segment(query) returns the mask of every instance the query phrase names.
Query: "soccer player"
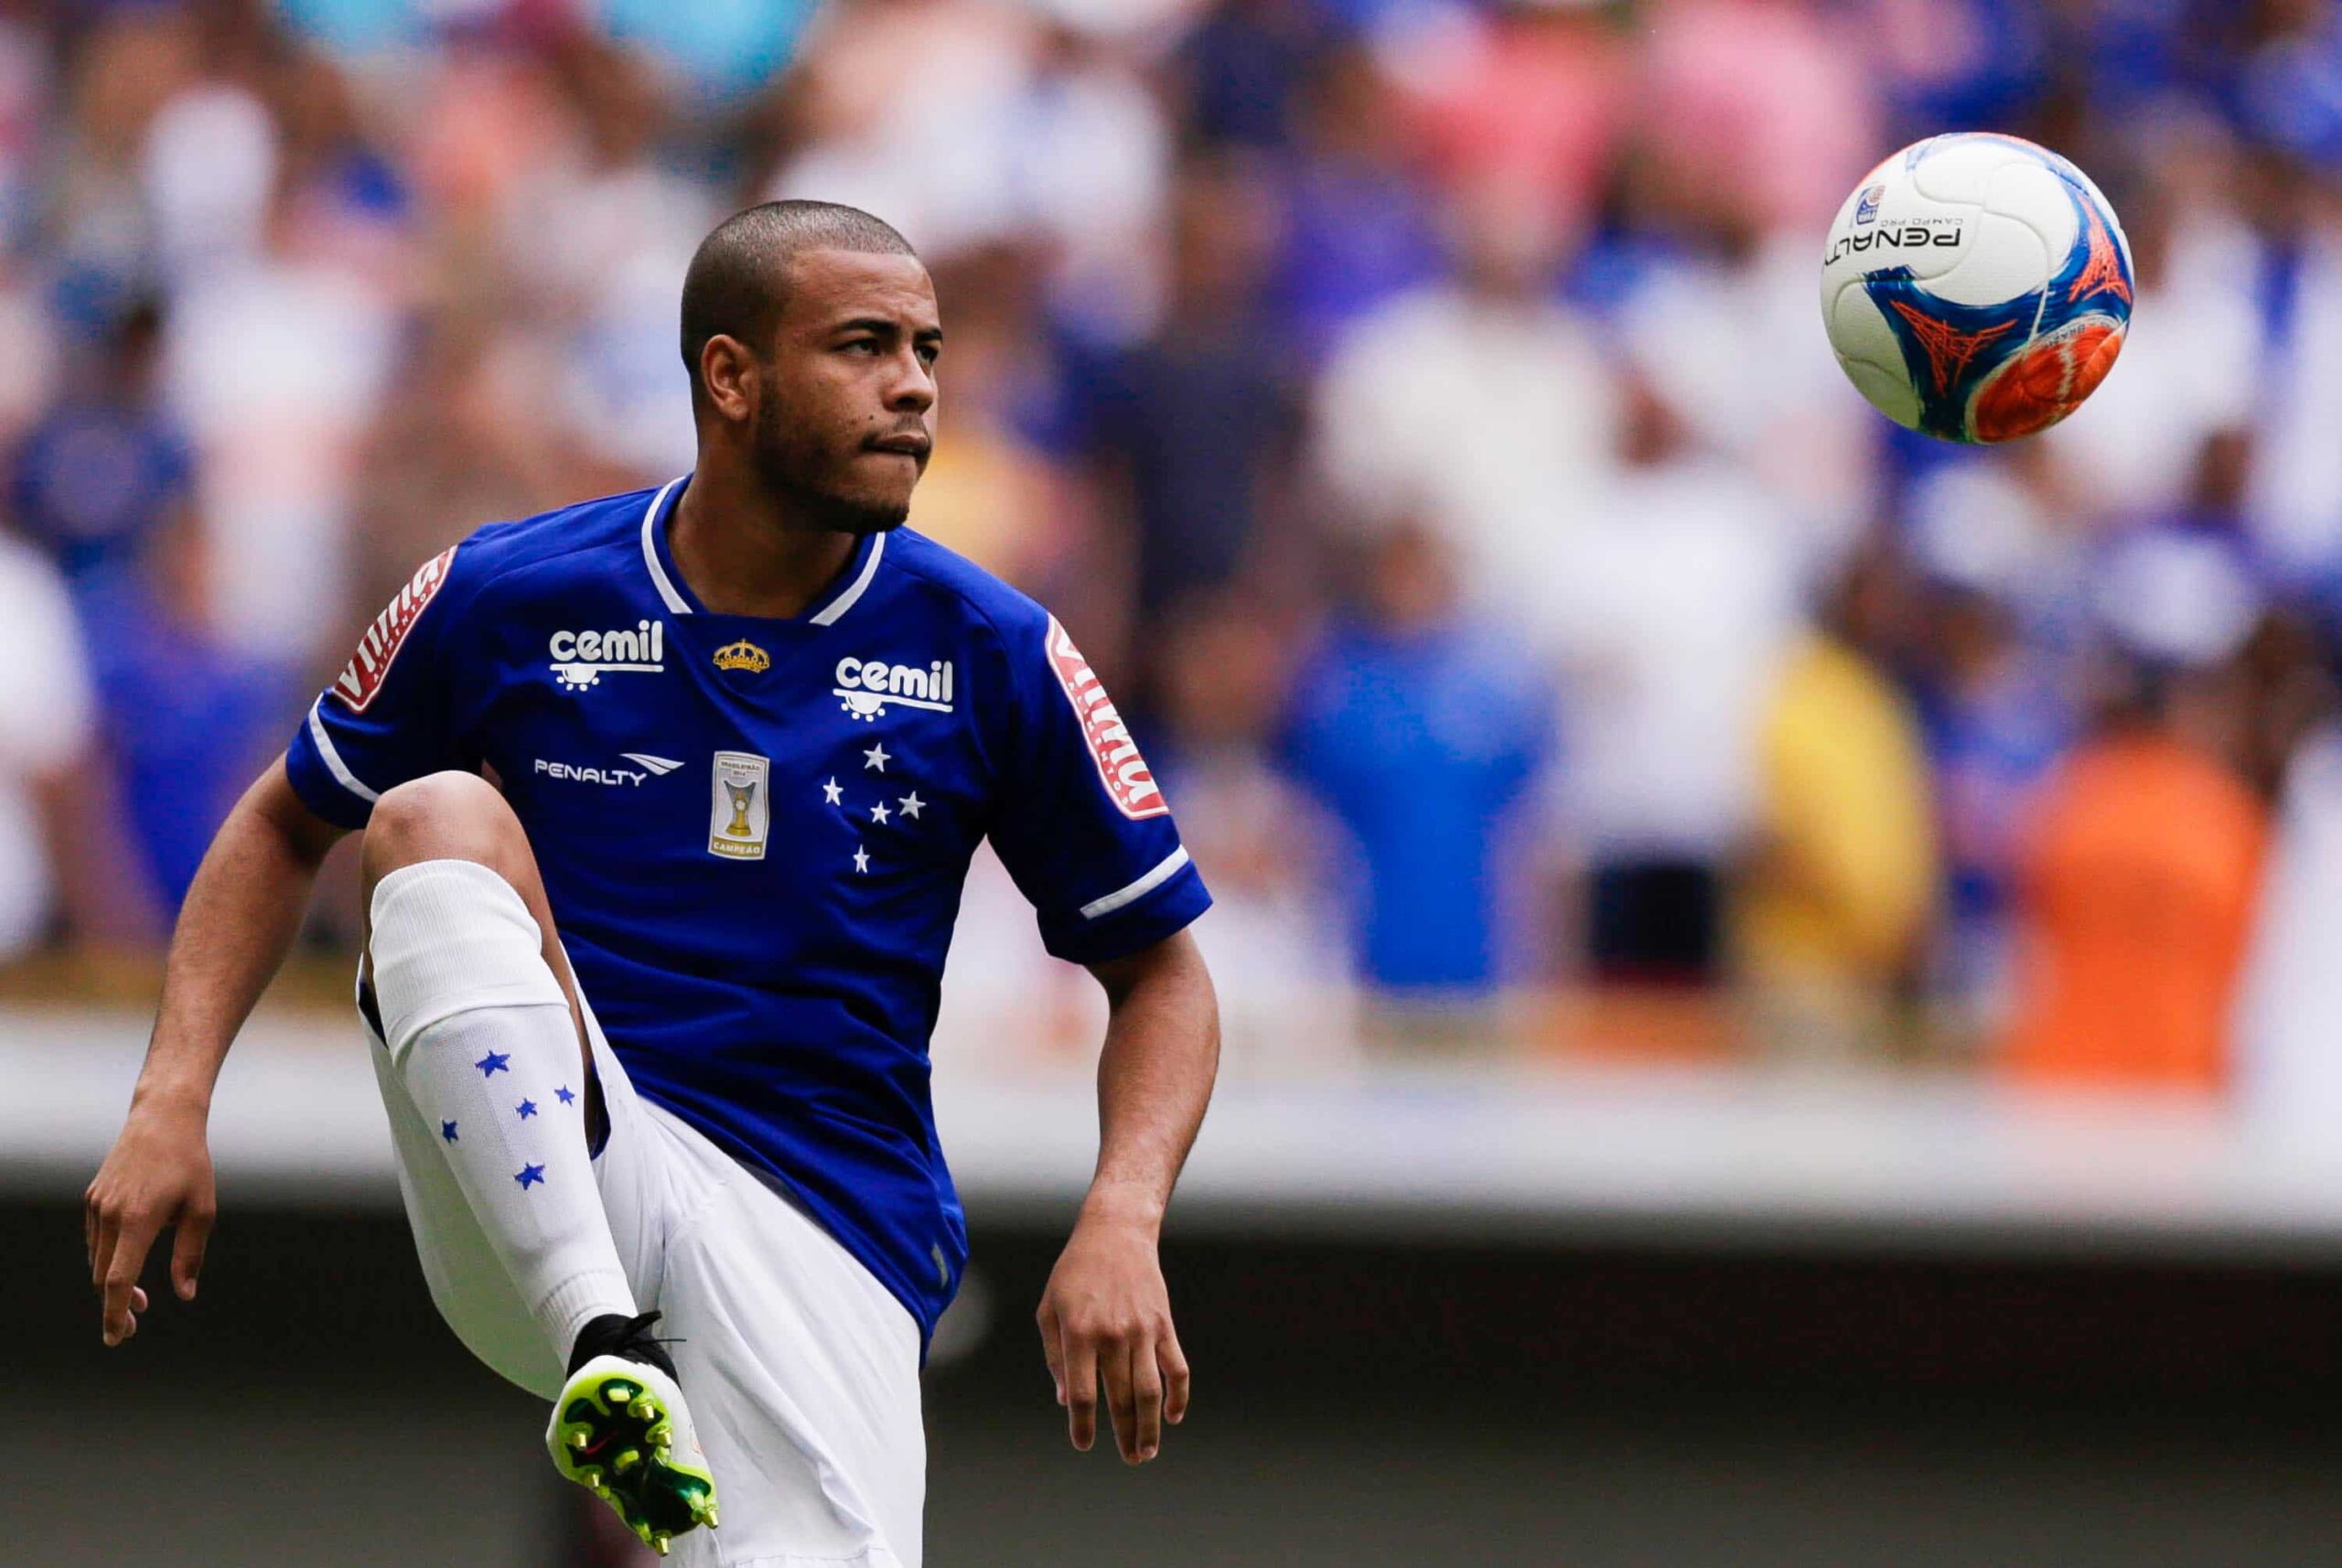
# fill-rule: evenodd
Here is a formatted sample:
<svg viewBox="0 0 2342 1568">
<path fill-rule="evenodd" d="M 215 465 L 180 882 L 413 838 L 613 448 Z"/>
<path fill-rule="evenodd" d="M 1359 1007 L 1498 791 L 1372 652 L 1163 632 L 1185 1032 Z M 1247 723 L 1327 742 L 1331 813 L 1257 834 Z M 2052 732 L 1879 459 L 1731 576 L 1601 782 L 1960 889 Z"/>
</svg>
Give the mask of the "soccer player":
<svg viewBox="0 0 2342 1568">
<path fill-rule="evenodd" d="M 962 1278 L 966 1233 L 931 1116 L 927 1051 L 943 962 L 971 854 L 987 836 L 1036 911 L 1048 949 L 1092 969 L 1112 1005 L 1099 1072 L 1101 1155 L 1037 1316 L 1073 1446 L 1091 1445 L 1101 1383 L 1123 1458 L 1143 1463 L 1187 1408 L 1189 1383 L 1156 1254 L 1160 1219 L 1209 1095 L 1219 1049 L 1216 1001 L 1187 927 L 1210 902 L 1144 762 L 1071 639 L 1038 605 L 901 524 L 929 452 L 942 334 L 929 277 L 898 233 L 853 208 L 783 201 L 736 214 L 702 242 L 683 284 L 681 328 L 699 437 L 693 472 L 651 489 L 481 529 L 416 572 L 223 826 L 189 894 L 170 955 L 158 1021 L 124 1130 L 87 1193 L 88 1246 L 110 1346 L 136 1331 L 142 1263 L 164 1225 L 176 1225 L 171 1280 L 191 1300 L 215 1207 L 204 1124 L 223 1054 L 292 939 L 320 858 L 340 832 L 361 830 L 368 933 L 357 986 L 419 1257 L 439 1311 L 480 1360 L 554 1403 L 546 1440 L 560 1470 L 607 1499 L 642 1539 L 708 1564 L 918 1564 L 925 1476 L 918 1374 L 929 1334 Z"/>
</svg>

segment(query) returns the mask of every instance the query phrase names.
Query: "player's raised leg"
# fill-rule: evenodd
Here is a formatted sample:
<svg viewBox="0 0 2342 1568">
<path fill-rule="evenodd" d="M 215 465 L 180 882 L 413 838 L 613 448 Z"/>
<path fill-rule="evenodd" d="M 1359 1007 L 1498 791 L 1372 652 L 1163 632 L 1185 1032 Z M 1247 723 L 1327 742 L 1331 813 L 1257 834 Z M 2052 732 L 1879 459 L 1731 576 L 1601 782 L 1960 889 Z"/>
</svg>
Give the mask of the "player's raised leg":
<svg viewBox="0 0 2342 1568">
<path fill-rule="evenodd" d="M 434 774 L 386 791 L 375 808 L 363 842 L 369 961 L 383 1038 L 397 1079 L 438 1135 L 438 1149 L 519 1296 L 568 1369 L 546 1438 L 558 1468 L 609 1501 L 639 1536 L 663 1552 L 668 1537 L 714 1520 L 714 1495 L 670 1359 L 648 1332 L 655 1315 L 639 1315 L 602 1207 L 581 1115 L 562 1115 L 561 1090 L 590 1082 L 590 1059 L 527 836 L 500 793 L 474 774 Z"/>
</svg>

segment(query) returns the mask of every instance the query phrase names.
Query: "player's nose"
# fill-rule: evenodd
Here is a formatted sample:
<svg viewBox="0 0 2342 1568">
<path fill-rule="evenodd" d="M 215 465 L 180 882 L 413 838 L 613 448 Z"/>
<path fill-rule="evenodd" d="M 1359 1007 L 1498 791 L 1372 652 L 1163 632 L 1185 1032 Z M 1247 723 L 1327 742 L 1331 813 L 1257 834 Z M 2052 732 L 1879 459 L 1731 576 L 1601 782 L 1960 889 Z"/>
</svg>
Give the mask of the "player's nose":
<svg viewBox="0 0 2342 1568">
<path fill-rule="evenodd" d="M 904 354 L 897 360 L 897 372 L 889 390 L 886 404 L 891 411 L 922 413 L 933 406 L 937 397 L 937 385 L 932 368 L 914 350 Z"/>
</svg>

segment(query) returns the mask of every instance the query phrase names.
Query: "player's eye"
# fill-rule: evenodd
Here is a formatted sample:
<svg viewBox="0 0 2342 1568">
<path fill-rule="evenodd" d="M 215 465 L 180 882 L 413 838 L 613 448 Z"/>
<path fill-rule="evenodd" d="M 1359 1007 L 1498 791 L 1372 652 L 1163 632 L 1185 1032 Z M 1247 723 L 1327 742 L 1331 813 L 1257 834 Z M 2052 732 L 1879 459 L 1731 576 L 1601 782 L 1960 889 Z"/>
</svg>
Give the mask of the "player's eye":
<svg viewBox="0 0 2342 1568">
<path fill-rule="evenodd" d="M 846 352 L 866 352 L 876 356 L 879 351 L 879 344 L 876 338 L 865 337 L 848 340 L 843 347 Z"/>
<path fill-rule="evenodd" d="M 933 343 L 925 343 L 917 347 L 918 355 L 923 364 L 931 368 L 939 360 L 940 352 L 940 346 Z"/>
</svg>

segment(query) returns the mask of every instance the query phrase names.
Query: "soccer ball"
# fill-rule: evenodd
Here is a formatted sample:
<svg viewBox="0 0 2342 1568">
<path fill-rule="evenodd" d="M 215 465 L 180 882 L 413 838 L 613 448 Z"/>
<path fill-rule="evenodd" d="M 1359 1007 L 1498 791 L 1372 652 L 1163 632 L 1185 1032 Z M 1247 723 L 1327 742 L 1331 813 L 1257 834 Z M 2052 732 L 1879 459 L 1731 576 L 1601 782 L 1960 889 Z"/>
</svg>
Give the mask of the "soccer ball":
<svg viewBox="0 0 2342 1568">
<path fill-rule="evenodd" d="M 2065 419 L 2102 381 L 2119 355 L 2133 306 L 2133 274 L 2128 242 L 2111 207 L 2091 181 L 2067 159 L 2023 139 L 1993 133 L 1938 135 L 1905 148 L 1873 169 L 1842 207 L 1830 231 L 1820 294 L 1825 327 L 1840 364 L 1863 395 L 1898 424 L 1950 441 L 2000 442 L 2032 434 Z"/>
</svg>

